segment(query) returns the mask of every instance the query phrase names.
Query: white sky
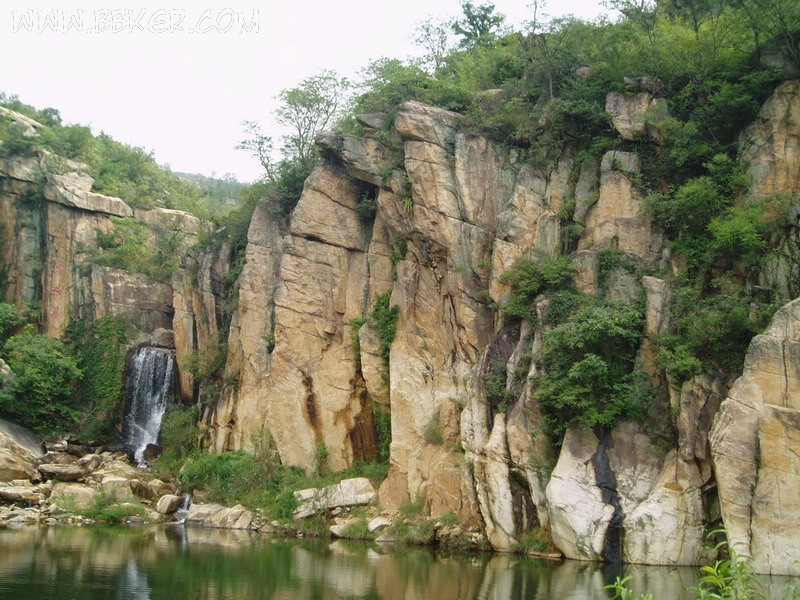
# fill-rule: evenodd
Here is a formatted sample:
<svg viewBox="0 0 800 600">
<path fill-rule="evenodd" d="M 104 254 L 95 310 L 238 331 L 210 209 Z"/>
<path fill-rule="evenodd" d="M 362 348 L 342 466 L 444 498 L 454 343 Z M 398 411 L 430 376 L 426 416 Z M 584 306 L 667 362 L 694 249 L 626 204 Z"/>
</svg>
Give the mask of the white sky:
<svg viewBox="0 0 800 600">
<path fill-rule="evenodd" d="M 242 120 L 258 120 L 266 133 L 281 136 L 271 123 L 277 93 L 326 68 L 352 78 L 371 61 L 384 57 L 404 59 L 420 53 L 411 40 L 417 24 L 429 16 L 440 20 L 460 15 L 460 0 L 268 0 L 259 6 L 216 2 L 197 6 L 180 0 L 158 3 L 146 0 L 138 3 L 98 2 L 43 4 L 13 1 L 0 4 L 0 91 L 18 95 L 22 101 L 39 108 L 58 108 L 65 122 L 90 125 L 95 133 L 104 131 L 120 141 L 154 151 L 157 160 L 178 171 L 223 175 L 228 172 L 247 182 L 261 175 L 256 160 L 233 148 L 242 138 Z M 603 11 L 599 2 L 584 0 L 551 0 L 544 12 L 554 17 L 569 13 L 592 19 Z M 497 12 L 506 15 L 509 23 L 519 24 L 531 18 L 530 0 L 494 0 Z"/>
</svg>

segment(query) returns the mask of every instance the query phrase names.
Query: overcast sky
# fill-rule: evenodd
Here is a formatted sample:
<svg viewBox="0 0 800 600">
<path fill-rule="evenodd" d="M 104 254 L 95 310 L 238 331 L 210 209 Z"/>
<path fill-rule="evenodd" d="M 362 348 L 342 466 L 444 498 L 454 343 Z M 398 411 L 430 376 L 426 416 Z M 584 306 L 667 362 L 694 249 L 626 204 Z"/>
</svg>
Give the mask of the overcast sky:
<svg viewBox="0 0 800 600">
<path fill-rule="evenodd" d="M 460 15 L 460 0 L 268 0 L 259 6 L 215 2 L 198 6 L 182 1 L 154 3 L 85 2 L 74 6 L 67 2 L 54 6 L 10 1 L 0 6 L 0 91 L 18 95 L 22 101 L 40 108 L 58 108 L 65 122 L 90 125 L 95 133 L 104 131 L 120 141 L 154 151 L 157 160 L 177 171 L 222 175 L 229 173 L 246 182 L 261 175 L 257 161 L 233 147 L 242 139 L 242 120 L 258 120 L 266 132 L 280 136 L 270 123 L 277 93 L 322 70 L 331 69 L 354 79 L 369 62 L 384 57 L 404 59 L 420 53 L 411 40 L 417 24 L 426 18 L 444 19 Z M 598 2 L 582 0 L 551 0 L 545 10 L 551 17 L 570 13 L 594 19 L 602 10 Z M 530 0 L 495 0 L 496 10 L 518 25 L 531 18 Z"/>
</svg>

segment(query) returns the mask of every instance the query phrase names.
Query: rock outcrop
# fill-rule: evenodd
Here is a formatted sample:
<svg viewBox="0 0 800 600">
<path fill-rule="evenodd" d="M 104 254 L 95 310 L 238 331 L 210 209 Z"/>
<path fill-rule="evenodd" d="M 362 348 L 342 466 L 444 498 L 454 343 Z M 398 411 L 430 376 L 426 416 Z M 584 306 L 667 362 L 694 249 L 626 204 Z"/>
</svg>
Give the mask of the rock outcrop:
<svg viewBox="0 0 800 600">
<path fill-rule="evenodd" d="M 744 372 L 735 385 L 714 372 L 676 383 L 658 362 L 658 340 L 669 331 L 673 294 L 666 278 L 642 277 L 640 267 L 663 273 L 682 269 L 665 246 L 663 233 L 649 220 L 639 185 L 643 157 L 620 149 L 587 159 L 578 147 L 563 146 L 549 163 L 532 164 L 517 150 L 465 131 L 463 115 L 415 102 L 405 102 L 392 120 L 385 114 L 362 115 L 363 135 L 325 133 L 317 139 L 326 160 L 313 171 L 292 214 L 278 217 L 259 205 L 250 224 L 244 266 L 237 282 L 238 304 L 227 329 L 220 282 L 229 275 L 230 248 L 184 250 L 183 264 L 167 284 L 95 264 L 87 250 L 112 229 L 112 217 L 133 217 L 151 227 L 180 228 L 192 242 L 203 225 L 188 215 L 167 210 L 133 211 L 123 201 L 92 192 L 92 181 L 75 166 L 55 170 L 46 156 L 0 160 L 0 219 L 7 300 L 20 304 L 41 299 L 45 332 L 60 337 L 71 318 L 121 317 L 165 341 L 170 330 L 180 366 L 193 355 L 206 367 L 226 351 L 219 398 L 207 397 L 188 369 L 180 372 L 181 395 L 204 400 L 204 439 L 210 451 L 274 449 L 283 465 L 341 470 L 361 459 L 372 460 L 390 440 L 390 471 L 376 498 L 389 513 L 408 500 L 423 500 L 425 515 L 456 514 L 465 523 L 480 525 L 493 548 L 512 551 L 528 534 L 543 532 L 568 558 L 663 564 L 693 564 L 708 558 L 703 533 L 721 519 L 761 572 L 797 573 L 799 539 L 784 524 L 800 516 L 796 454 L 800 441 L 795 370 L 799 305 L 787 304 L 751 346 Z M 576 289 L 589 297 L 645 306 L 645 331 L 636 362 L 657 392 L 646 421 L 590 430 L 570 428 L 560 449 L 548 438 L 535 392 L 553 303 L 545 294 L 532 300 L 532 318 L 511 322 L 495 309 L 509 301 L 511 286 L 502 276 L 520 259 L 537 260 L 573 252 Z M 740 158 L 748 164 L 751 197 L 796 200 L 800 187 L 800 82 L 780 85 L 741 138 Z M 631 81 L 632 94 L 609 94 L 605 108 L 621 139 L 663 142 L 668 111 L 653 79 Z M 45 464 L 8 464 L 6 479 L 21 475 L 49 478 L 56 497 L 76 481 L 120 494 L 144 493 L 146 485 L 124 488 L 131 475 L 99 466 L 62 463 L 51 456 Z M 784 298 L 799 294 L 794 240 L 772 256 L 761 283 Z M 214 526 L 250 526 L 244 509 L 196 505 L 189 519 Z M 47 491 L 5 485 L 4 495 L 32 498 Z M 167 513 L 178 500 L 149 490 Z M 621 258 L 618 267 L 600 265 L 609 252 Z M 325 504 L 311 491 L 299 499 Z"/>
<path fill-rule="evenodd" d="M 800 559 L 800 540 L 794 528 L 786 526 L 800 517 L 800 468 L 797 457 L 797 449 L 800 437 L 800 301 L 796 299 L 778 312 L 765 332 L 752 340 L 742 376 L 735 383 L 715 419 L 711 437 L 712 456 L 718 485 L 721 510 L 731 541 L 739 552 L 753 557 L 754 565 L 759 572 L 782 574 L 795 573 Z"/>
</svg>

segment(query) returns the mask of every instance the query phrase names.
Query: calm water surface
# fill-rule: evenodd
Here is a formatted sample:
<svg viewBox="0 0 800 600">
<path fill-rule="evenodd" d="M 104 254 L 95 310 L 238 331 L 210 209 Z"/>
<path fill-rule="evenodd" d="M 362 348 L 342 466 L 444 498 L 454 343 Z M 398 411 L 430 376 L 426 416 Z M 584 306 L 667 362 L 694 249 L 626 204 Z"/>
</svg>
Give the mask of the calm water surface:
<svg viewBox="0 0 800 600">
<path fill-rule="evenodd" d="M 528 599 L 589 600 L 609 598 L 603 587 L 619 573 L 604 566 L 567 561 L 555 564 L 509 555 L 450 555 L 423 550 L 361 543 L 286 541 L 243 532 L 175 527 L 128 528 L 66 527 L 0 529 L 0 600 L 76 600 L 93 599 L 146 600 L 320 599 L 407 600 L 495 600 Z M 660 599 L 692 598 L 682 590 L 696 583 L 694 568 L 634 567 L 626 571 L 634 576 L 638 591 L 651 591 Z"/>
</svg>

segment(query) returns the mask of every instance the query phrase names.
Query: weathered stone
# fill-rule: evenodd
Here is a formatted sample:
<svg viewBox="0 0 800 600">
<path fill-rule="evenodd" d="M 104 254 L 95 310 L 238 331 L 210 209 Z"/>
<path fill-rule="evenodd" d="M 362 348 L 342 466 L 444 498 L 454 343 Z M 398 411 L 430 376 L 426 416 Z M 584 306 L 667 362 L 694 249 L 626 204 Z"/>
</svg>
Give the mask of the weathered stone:
<svg viewBox="0 0 800 600">
<path fill-rule="evenodd" d="M 193 503 L 188 510 L 185 519 L 186 523 L 201 525 L 204 525 L 205 521 L 226 508 L 217 504 Z"/>
<path fill-rule="evenodd" d="M 376 496 L 375 490 L 369 480 L 365 478 L 344 479 L 337 484 L 323 488 L 311 488 L 297 491 L 293 493 L 299 504 L 293 515 L 295 519 L 301 519 L 323 511 L 338 507 L 365 505 L 373 501 Z"/>
<path fill-rule="evenodd" d="M 158 207 L 153 209 L 147 210 L 137 209 L 135 212 L 136 219 L 144 223 L 153 227 L 179 232 L 192 238 L 200 233 L 202 226 L 201 220 L 197 217 L 184 211 Z"/>
<path fill-rule="evenodd" d="M 384 517 L 375 517 L 368 522 L 367 528 L 370 533 L 375 533 L 384 529 L 392 524 L 390 520 Z"/>
<path fill-rule="evenodd" d="M 579 238 L 578 249 L 614 247 L 652 264 L 659 256 L 662 240 L 661 235 L 653 232 L 648 221 L 642 217 L 642 199 L 634 187 L 632 176 L 640 171 L 640 161 L 638 156 L 629 152 L 611 151 L 604 155 L 601 166 L 601 182 L 598 200 L 588 212 L 585 223 L 586 227 Z"/>
<path fill-rule="evenodd" d="M 175 334 L 173 330 L 161 328 L 156 328 L 151 335 L 154 346 L 166 348 L 174 348 L 175 344 Z"/>
<path fill-rule="evenodd" d="M 49 499 L 51 504 L 55 504 L 63 508 L 69 507 L 86 508 L 92 505 L 95 499 L 97 490 L 85 484 L 73 483 L 64 483 L 60 482 L 55 484 Z"/>
<path fill-rule="evenodd" d="M 35 469 L 33 461 L 26 460 L 21 456 L 5 448 L 0 448 L 0 481 L 10 481 L 18 479 L 25 479 L 34 477 Z"/>
<path fill-rule="evenodd" d="M 87 470 L 77 464 L 66 465 L 58 464 L 40 464 L 38 468 L 39 471 L 45 479 L 51 479 L 56 481 L 67 482 L 78 481 L 86 476 Z"/>
<path fill-rule="evenodd" d="M 357 121 L 366 127 L 378 130 L 385 130 L 388 125 L 388 117 L 386 113 L 382 112 L 375 112 L 373 113 L 362 113 L 355 115 Z"/>
<path fill-rule="evenodd" d="M 742 553 L 751 556 L 756 570 L 763 573 L 800 574 L 800 537 L 795 529 L 785 526 L 800 517 L 800 464 L 796 450 L 800 442 L 800 300 L 794 300 L 778 311 L 767 329 L 751 341 L 742 375 L 734 384 L 716 416 L 710 436 L 710 442 L 722 513 L 731 543 Z"/>
<path fill-rule="evenodd" d="M 160 497 L 156 505 L 156 511 L 161 514 L 170 514 L 176 512 L 182 505 L 184 499 L 180 496 L 172 494 L 167 494 Z"/>
<path fill-rule="evenodd" d="M 0 500 L 8 502 L 40 505 L 44 500 L 44 496 L 37 487 L 25 486 L 0 486 Z"/>
<path fill-rule="evenodd" d="M 111 316 L 117 317 L 132 323 L 144 331 L 151 331 L 157 328 L 172 328 L 172 301 L 173 293 L 171 285 L 155 282 L 141 274 L 95 265 L 91 272 L 91 286 L 95 319 Z"/>
<path fill-rule="evenodd" d="M 47 178 L 48 184 L 44 189 L 44 195 L 46 199 L 69 207 L 119 217 L 129 217 L 133 215 L 133 210 L 123 200 L 86 190 L 86 175 L 78 173 L 71 173 L 63 175 L 48 173 Z"/>
<path fill-rule="evenodd" d="M 25 459 L 29 455 L 34 459 L 43 457 L 45 451 L 41 443 L 35 434 L 29 430 L 15 423 L 4 419 L 0 419 L 0 448 L 4 448 L 11 451 L 20 453 L 26 452 Z"/>
<path fill-rule="evenodd" d="M 240 505 L 224 508 L 208 518 L 204 521 L 203 525 L 207 527 L 223 528 L 228 529 L 247 529 L 251 526 L 253 519 L 252 512 Z"/>
</svg>

